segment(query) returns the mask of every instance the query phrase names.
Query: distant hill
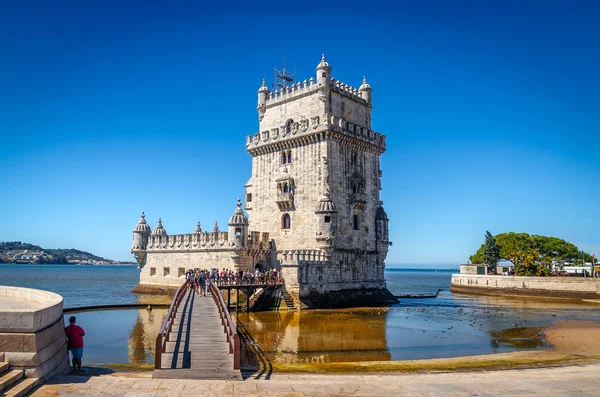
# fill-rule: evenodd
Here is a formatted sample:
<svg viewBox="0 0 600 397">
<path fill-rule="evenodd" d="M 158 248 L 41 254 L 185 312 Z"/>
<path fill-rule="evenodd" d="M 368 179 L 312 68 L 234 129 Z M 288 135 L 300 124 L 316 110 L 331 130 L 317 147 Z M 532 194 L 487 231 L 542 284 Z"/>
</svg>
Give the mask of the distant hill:
<svg viewBox="0 0 600 397">
<path fill-rule="evenodd" d="M 28 243 L 24 243 L 17 241 L 11 242 L 0 242 L 0 263 L 38 263 L 65 264 L 74 263 L 97 264 L 126 264 L 131 262 L 115 261 L 94 255 L 87 252 L 75 249 L 49 249 Z"/>
</svg>

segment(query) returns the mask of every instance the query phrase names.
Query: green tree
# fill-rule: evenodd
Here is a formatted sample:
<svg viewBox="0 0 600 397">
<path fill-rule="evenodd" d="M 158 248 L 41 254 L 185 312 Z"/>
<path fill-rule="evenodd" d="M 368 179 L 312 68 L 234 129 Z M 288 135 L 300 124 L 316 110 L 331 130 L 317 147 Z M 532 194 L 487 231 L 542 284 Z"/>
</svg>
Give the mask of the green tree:
<svg viewBox="0 0 600 397">
<path fill-rule="evenodd" d="M 494 236 L 496 246 L 499 252 L 499 259 L 509 261 L 513 263 L 515 267 L 515 273 L 519 275 L 538 275 L 542 276 L 551 274 L 552 264 L 555 261 L 577 260 L 581 261 L 582 255 L 578 248 L 573 244 L 559 238 L 510 232 L 511 233 L 502 233 Z M 471 263 L 487 263 L 492 262 L 493 257 L 488 258 L 491 245 L 487 232 L 485 241 L 476 253 L 470 257 Z M 584 253 L 583 256 L 587 262 L 591 262 L 591 256 Z"/>
<path fill-rule="evenodd" d="M 488 273 L 495 273 L 497 264 L 500 259 L 500 252 L 495 239 L 493 235 L 488 231 L 486 231 L 483 256 L 484 263 L 486 263 L 488 268 Z"/>
</svg>

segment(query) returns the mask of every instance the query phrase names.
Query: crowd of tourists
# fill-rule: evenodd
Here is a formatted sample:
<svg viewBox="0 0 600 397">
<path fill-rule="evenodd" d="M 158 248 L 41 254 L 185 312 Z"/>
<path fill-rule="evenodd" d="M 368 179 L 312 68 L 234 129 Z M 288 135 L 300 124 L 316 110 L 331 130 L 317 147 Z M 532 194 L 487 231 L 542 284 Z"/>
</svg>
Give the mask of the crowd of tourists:
<svg viewBox="0 0 600 397">
<path fill-rule="evenodd" d="M 189 269 L 186 274 L 186 279 L 190 286 L 194 288 L 197 293 L 206 296 L 211 280 L 217 285 L 241 285 L 264 284 L 277 284 L 281 282 L 280 275 L 278 271 L 272 268 L 265 271 L 261 271 L 257 268 L 254 272 L 250 271 L 224 269 L 220 270 L 213 268 L 209 270 L 205 269 Z"/>
</svg>

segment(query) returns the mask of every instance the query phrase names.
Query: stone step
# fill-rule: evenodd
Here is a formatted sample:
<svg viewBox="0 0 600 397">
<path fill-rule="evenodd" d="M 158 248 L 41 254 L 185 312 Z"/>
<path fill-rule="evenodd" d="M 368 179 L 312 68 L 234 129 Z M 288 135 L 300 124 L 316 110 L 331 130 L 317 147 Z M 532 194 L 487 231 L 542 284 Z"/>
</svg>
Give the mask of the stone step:
<svg viewBox="0 0 600 397">
<path fill-rule="evenodd" d="M 8 371 L 9 367 L 9 363 L 7 362 L 0 362 L 0 375 L 7 371 Z"/>
<path fill-rule="evenodd" d="M 22 378 L 24 374 L 24 370 L 11 370 L 0 377 L 0 392 L 8 388 Z"/>
<path fill-rule="evenodd" d="M 5 392 L 4 397 L 21 397 L 26 395 L 41 383 L 39 378 L 26 378 L 17 383 L 12 388 Z"/>
</svg>

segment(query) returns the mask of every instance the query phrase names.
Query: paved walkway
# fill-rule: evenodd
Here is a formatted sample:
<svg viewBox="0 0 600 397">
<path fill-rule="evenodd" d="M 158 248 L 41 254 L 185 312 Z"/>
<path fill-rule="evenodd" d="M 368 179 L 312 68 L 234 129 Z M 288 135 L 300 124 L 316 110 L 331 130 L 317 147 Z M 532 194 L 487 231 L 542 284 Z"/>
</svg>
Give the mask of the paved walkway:
<svg viewBox="0 0 600 397">
<path fill-rule="evenodd" d="M 151 379 L 149 373 L 128 374 L 124 373 L 94 377 L 68 376 L 56 377 L 32 394 L 33 397 L 64 396 L 189 396 L 279 396 L 293 397 L 316 396 L 508 396 L 600 396 L 600 364 L 590 365 L 518 370 L 448 373 L 381 375 L 272 375 L 269 380 L 251 378 L 242 382 L 199 380 Z"/>
</svg>

